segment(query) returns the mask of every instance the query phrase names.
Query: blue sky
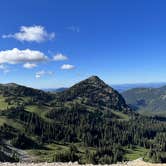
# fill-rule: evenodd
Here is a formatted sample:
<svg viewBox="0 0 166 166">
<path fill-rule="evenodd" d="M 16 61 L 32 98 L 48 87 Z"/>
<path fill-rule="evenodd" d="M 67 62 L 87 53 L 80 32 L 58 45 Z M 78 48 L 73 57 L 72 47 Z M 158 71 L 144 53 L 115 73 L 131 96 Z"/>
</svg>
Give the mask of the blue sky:
<svg viewBox="0 0 166 166">
<path fill-rule="evenodd" d="M 166 1 L 164 0 L 87 0 L 14 0 L 2 0 L 0 7 L 0 19 L 1 23 L 0 28 L 0 82 L 5 83 L 10 82 L 14 82 L 37 88 L 53 88 L 65 86 L 69 86 L 91 75 L 97 75 L 110 84 L 136 83 L 143 82 L 166 82 L 166 14 Z"/>
</svg>

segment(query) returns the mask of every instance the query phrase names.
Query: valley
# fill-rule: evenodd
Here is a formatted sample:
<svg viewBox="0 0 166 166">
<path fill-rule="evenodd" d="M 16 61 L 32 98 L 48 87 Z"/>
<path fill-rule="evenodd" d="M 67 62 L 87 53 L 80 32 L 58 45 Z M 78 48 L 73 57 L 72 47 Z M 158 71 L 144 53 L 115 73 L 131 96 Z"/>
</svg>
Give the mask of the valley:
<svg viewBox="0 0 166 166">
<path fill-rule="evenodd" d="M 126 101 L 129 106 L 134 110 L 138 111 L 142 114 L 149 116 L 156 116 L 154 115 L 161 116 L 166 116 L 166 86 L 161 86 L 163 87 L 155 88 L 134 88 L 123 92 L 122 94 Z"/>
</svg>

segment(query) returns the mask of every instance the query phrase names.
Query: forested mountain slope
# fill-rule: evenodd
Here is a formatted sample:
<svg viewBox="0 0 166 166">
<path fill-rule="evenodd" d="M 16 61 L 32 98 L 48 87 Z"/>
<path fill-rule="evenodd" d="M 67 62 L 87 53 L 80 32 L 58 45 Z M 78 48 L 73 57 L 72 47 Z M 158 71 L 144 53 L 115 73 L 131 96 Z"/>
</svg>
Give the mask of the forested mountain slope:
<svg viewBox="0 0 166 166">
<path fill-rule="evenodd" d="M 77 161 L 80 163 L 92 163 L 96 164 L 101 163 L 114 163 L 118 161 L 134 159 L 133 155 L 140 158 L 140 154 L 146 159 L 159 162 L 165 162 L 166 156 L 165 152 L 166 148 L 165 140 L 166 136 L 166 122 L 162 119 L 149 118 L 141 116 L 133 112 L 119 93 L 109 86 L 96 76 L 93 76 L 81 82 L 62 92 L 53 94 L 14 84 L 0 85 L 0 133 L 1 147 L 8 147 L 12 146 L 24 150 L 31 155 L 35 156 L 36 161 L 60 161 L 64 162 L 73 161 Z M 14 154 L 14 159 L 21 159 L 17 152 L 14 152 L 9 148 Z"/>
<path fill-rule="evenodd" d="M 136 110 L 149 113 L 151 112 L 157 115 L 158 115 L 161 113 L 166 113 L 166 86 L 164 86 L 160 88 L 137 88 L 126 91 L 122 93 L 123 97 L 125 98 L 126 102 Z"/>
</svg>

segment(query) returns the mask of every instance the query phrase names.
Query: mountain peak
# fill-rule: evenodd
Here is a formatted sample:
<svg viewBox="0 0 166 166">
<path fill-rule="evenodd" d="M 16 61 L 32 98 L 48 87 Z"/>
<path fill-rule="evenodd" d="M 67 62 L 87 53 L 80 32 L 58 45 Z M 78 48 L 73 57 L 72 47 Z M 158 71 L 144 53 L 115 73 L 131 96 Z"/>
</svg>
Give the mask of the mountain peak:
<svg viewBox="0 0 166 166">
<path fill-rule="evenodd" d="M 98 76 L 94 75 L 92 76 L 91 76 L 88 78 L 86 79 L 95 80 L 101 80 Z"/>
<path fill-rule="evenodd" d="M 111 108 L 109 109 L 122 110 L 129 110 L 129 108 L 126 104 L 124 99 L 123 98 L 118 92 L 108 85 L 102 80 L 97 76 L 92 76 L 76 84 L 63 92 L 61 92 L 60 97 L 65 101 L 71 101 L 76 100 L 83 101 L 84 105 L 85 103 L 88 105 L 95 105 Z"/>
<path fill-rule="evenodd" d="M 81 83 L 85 84 L 84 83 L 88 84 L 92 86 L 96 86 L 100 87 L 107 86 L 106 83 L 97 76 L 92 76 L 80 82 L 79 85 L 80 83 L 83 84 Z"/>
</svg>

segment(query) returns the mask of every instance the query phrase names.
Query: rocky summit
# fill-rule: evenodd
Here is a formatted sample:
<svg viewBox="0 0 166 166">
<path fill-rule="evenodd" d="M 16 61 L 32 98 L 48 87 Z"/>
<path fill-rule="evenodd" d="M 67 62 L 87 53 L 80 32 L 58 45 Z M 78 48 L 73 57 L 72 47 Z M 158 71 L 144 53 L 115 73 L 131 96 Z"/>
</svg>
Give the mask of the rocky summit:
<svg viewBox="0 0 166 166">
<path fill-rule="evenodd" d="M 84 100 L 86 104 L 90 103 L 92 105 L 99 105 L 100 107 L 103 106 L 116 110 L 130 110 L 128 106 L 122 96 L 115 90 L 108 85 L 98 77 L 96 76 L 92 76 L 82 81 L 63 92 L 60 95 L 64 100 L 69 101 L 80 98 L 80 99 L 84 99 Z"/>
</svg>

